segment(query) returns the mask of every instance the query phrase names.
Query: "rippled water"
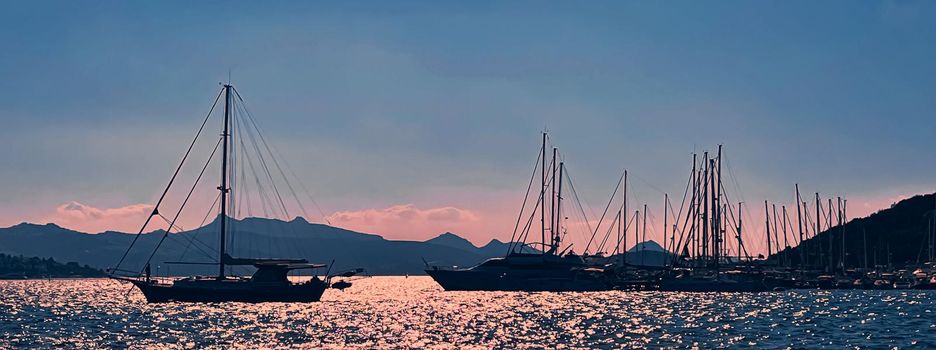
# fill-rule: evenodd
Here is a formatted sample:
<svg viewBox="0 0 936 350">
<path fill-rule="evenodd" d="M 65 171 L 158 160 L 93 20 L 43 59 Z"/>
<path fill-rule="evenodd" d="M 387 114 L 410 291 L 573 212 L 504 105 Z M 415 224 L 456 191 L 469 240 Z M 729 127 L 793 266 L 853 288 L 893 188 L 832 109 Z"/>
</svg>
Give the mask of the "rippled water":
<svg viewBox="0 0 936 350">
<path fill-rule="evenodd" d="M 201 347 L 428 348 L 555 348 L 687 347 L 830 348 L 855 347 L 869 348 L 898 347 L 936 348 L 936 292 L 918 291 L 793 291 L 756 294 L 693 294 L 650 292 L 552 293 L 444 292 L 428 277 L 376 277 L 356 281 L 354 286 L 344 291 L 328 290 L 322 302 L 310 304 L 269 303 L 265 304 L 147 304 L 136 290 L 128 293 L 129 285 L 108 280 L 0 281 L 0 347 Z"/>
</svg>

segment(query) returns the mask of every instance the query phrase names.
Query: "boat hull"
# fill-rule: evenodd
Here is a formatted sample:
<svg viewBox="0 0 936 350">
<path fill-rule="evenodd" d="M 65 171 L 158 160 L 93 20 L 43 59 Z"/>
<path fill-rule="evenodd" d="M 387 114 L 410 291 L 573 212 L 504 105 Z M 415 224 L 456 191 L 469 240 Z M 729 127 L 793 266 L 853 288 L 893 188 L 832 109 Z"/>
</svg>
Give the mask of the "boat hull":
<svg viewBox="0 0 936 350">
<path fill-rule="evenodd" d="M 554 271 L 512 271 L 508 272 L 492 271 L 452 270 L 430 269 L 425 271 L 446 291 L 512 291 L 547 292 L 603 291 L 611 289 L 601 279 L 587 274 L 571 272 L 565 273 L 558 273 Z"/>
<path fill-rule="evenodd" d="M 218 281 L 213 283 L 209 282 L 204 282 L 191 286 L 184 286 L 154 283 L 138 280 L 130 280 L 142 293 L 148 302 L 153 303 L 176 302 L 242 302 L 249 303 L 272 302 L 316 302 L 320 300 L 327 286 L 325 282 L 271 286 L 258 285 L 247 282 L 236 282 Z"/>
</svg>

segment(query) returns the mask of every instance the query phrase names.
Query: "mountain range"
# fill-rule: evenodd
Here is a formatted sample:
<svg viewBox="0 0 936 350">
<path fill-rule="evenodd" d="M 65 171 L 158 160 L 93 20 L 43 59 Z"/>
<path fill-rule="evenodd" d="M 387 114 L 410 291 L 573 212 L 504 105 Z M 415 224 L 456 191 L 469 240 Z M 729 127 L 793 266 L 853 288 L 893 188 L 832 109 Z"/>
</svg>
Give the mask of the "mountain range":
<svg viewBox="0 0 936 350">
<path fill-rule="evenodd" d="M 387 240 L 378 235 L 357 232 L 321 224 L 310 223 L 300 217 L 289 221 L 260 218 L 246 218 L 241 220 L 231 220 L 231 239 L 227 250 L 231 256 L 246 258 L 305 258 L 312 262 L 333 263 L 332 270 L 336 272 L 360 267 L 375 275 L 423 274 L 424 262 L 443 265 L 470 266 L 492 257 L 505 255 L 509 244 L 494 239 L 484 246 L 478 247 L 453 233 L 447 232 L 426 241 Z M 83 233 L 51 224 L 42 225 L 23 223 L 7 228 L 0 228 L 0 253 L 28 256 L 50 257 L 60 261 L 73 261 L 103 269 L 114 267 L 136 235 L 110 231 L 94 234 Z M 141 234 L 119 269 L 135 272 L 141 271 L 145 262 L 156 246 L 162 242 L 152 259 L 153 273 L 158 268 L 161 274 L 211 274 L 214 267 L 186 264 L 165 264 L 174 261 L 197 262 L 217 262 L 217 229 L 219 222 L 215 221 L 197 229 L 167 235 L 161 230 Z"/>
</svg>

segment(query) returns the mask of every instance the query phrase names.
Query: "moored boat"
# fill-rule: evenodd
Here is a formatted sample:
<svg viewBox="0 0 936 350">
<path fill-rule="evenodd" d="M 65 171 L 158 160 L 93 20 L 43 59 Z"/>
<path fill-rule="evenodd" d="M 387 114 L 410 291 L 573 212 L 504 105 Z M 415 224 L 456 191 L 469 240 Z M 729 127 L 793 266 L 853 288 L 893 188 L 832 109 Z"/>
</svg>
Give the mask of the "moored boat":
<svg viewBox="0 0 936 350">
<path fill-rule="evenodd" d="M 234 179 L 236 159 L 233 155 L 236 144 L 233 139 L 237 135 L 250 130 L 235 132 L 235 128 L 247 128 L 248 123 L 255 123 L 248 114 L 249 120 L 233 120 L 235 98 L 243 102 L 231 84 L 224 84 L 211 111 L 223 95 L 224 101 L 221 136 L 190 191 L 186 196 L 174 218 L 169 219 L 160 213 L 160 206 L 170 189 L 212 113 L 209 113 L 175 173 L 150 215 L 120 260 L 109 272 L 110 278 L 131 283 L 142 292 L 148 302 L 314 302 L 319 300 L 331 283 L 327 274 L 321 278 L 314 274 L 314 270 L 327 267 L 323 264 L 313 264 L 304 259 L 285 259 L 233 258 L 228 253 L 232 229 L 230 210 L 235 204 Z M 177 229 L 176 221 L 195 189 L 219 147 L 221 148 L 219 196 L 216 202 L 219 208 L 217 224 L 218 229 L 217 254 L 214 258 L 209 254 L 204 254 L 215 262 L 165 262 L 169 264 L 208 265 L 217 266 L 217 274 L 208 276 L 192 276 L 180 278 L 153 278 L 150 273 L 150 263 L 158 249 L 173 229 Z M 155 216 L 165 220 L 169 225 L 144 264 L 143 270 L 137 273 L 120 268 L 139 238 Z M 309 280 L 293 282 L 288 278 L 291 271 L 312 270 L 313 274 Z M 256 269 L 250 277 L 235 275 L 228 270 L 233 267 Z M 238 141 L 243 153 L 244 141 L 241 137 Z M 246 110 L 245 106 L 237 106 L 241 110 Z M 286 213 L 285 203 L 282 212 Z"/>
</svg>

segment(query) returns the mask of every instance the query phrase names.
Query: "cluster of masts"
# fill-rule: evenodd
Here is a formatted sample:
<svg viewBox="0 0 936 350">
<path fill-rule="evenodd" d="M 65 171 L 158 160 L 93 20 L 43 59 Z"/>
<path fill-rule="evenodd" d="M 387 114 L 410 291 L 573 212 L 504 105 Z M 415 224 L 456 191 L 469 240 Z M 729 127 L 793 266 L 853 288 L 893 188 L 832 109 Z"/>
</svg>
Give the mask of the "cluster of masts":
<svg viewBox="0 0 936 350">
<path fill-rule="evenodd" d="M 816 191 L 814 198 L 806 199 L 800 192 L 799 184 L 795 185 L 796 212 L 784 205 L 764 200 L 763 235 L 746 232 L 743 218 L 749 217 L 744 201 L 732 201 L 726 190 L 723 172 L 723 150 L 720 144 L 716 151 L 692 155 L 692 165 L 682 202 L 675 210 L 668 194 L 664 194 L 662 254 L 666 257 L 662 261 L 644 262 L 647 239 L 648 211 L 646 203 L 631 215 L 628 209 L 628 171 L 624 171 L 594 228 L 582 209 L 583 222 L 590 234 L 581 257 L 590 266 L 619 271 L 617 281 L 626 284 L 639 279 L 641 287 L 654 283 L 649 280 L 673 277 L 673 270 L 687 275 L 698 274 L 713 275 L 715 279 L 729 271 L 745 271 L 748 280 L 755 281 L 773 273 L 777 285 L 812 284 L 821 276 L 850 276 L 856 267 L 870 272 L 867 235 L 864 231 L 861 252 L 849 252 L 846 245 L 847 200 L 841 196 L 824 198 Z M 539 217 L 540 241 L 528 245 L 540 245 L 542 249 L 534 254 L 561 256 L 574 255 L 568 243 L 562 250 L 562 242 L 567 230 L 563 225 L 563 183 L 574 193 L 574 189 L 557 148 L 552 147 L 551 162 L 548 157 L 548 137 L 545 132 L 526 198 L 530 199 L 533 183 L 539 182 L 538 194 L 529 216 L 525 216 L 528 205 L 525 199 L 511 242 L 510 254 L 532 254 L 524 250 L 535 218 Z M 932 218 L 926 240 L 926 261 L 933 262 L 936 254 L 936 224 Z M 638 259 L 627 256 L 628 236 L 632 230 Z M 608 214 L 614 199 L 621 191 L 623 199 L 615 215 Z M 766 254 L 757 254 L 746 246 L 752 243 L 759 249 L 766 247 Z M 576 195 L 571 197 L 573 205 L 571 212 L 582 206 Z M 603 251 L 612 244 L 613 248 L 608 258 Z M 876 249 L 873 264 L 878 265 Z"/>
</svg>

